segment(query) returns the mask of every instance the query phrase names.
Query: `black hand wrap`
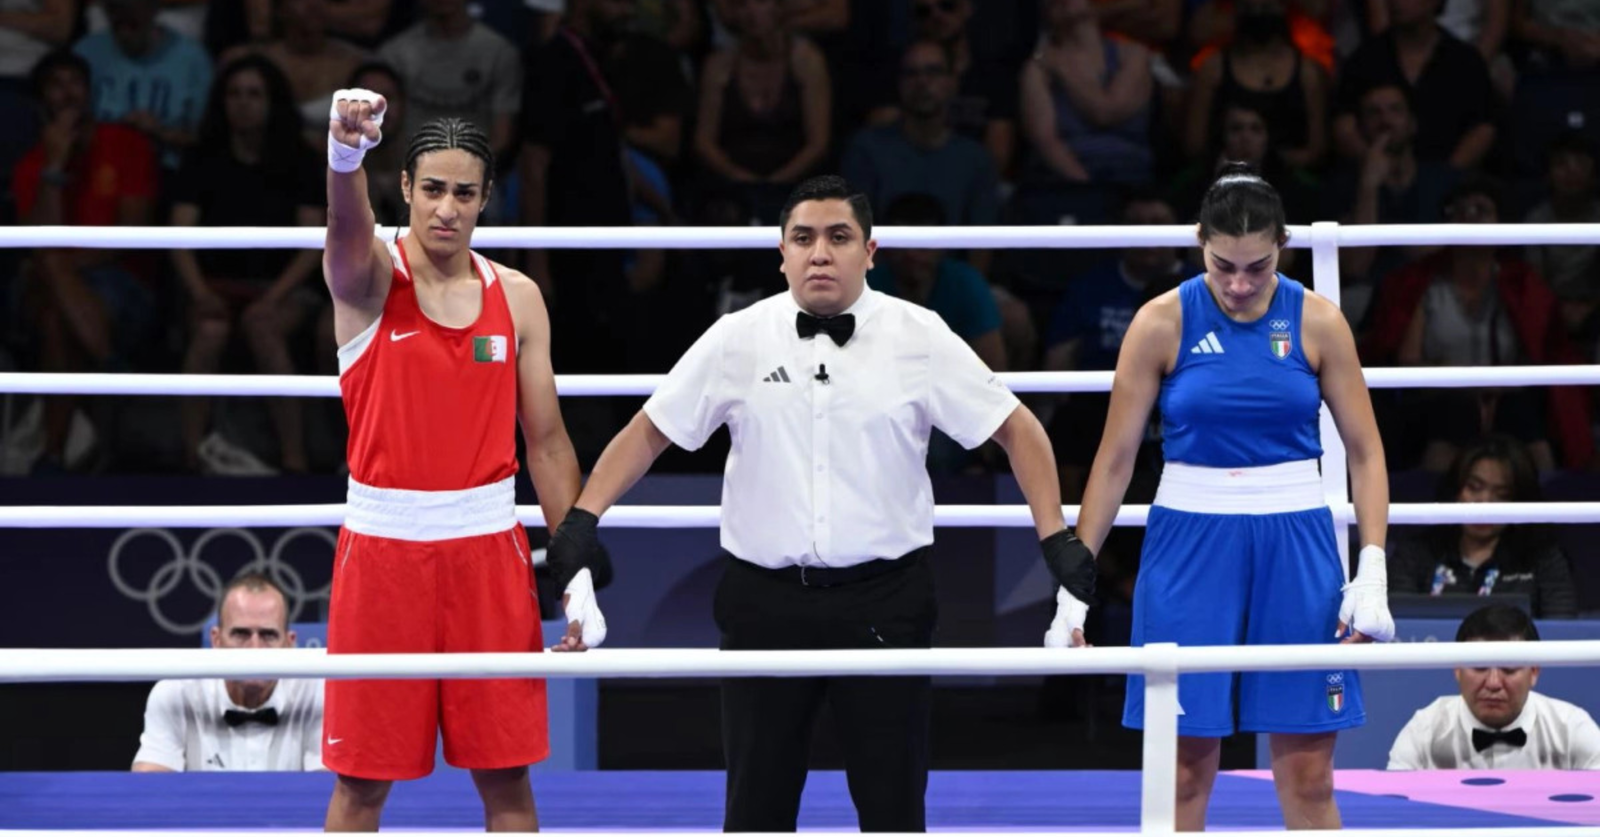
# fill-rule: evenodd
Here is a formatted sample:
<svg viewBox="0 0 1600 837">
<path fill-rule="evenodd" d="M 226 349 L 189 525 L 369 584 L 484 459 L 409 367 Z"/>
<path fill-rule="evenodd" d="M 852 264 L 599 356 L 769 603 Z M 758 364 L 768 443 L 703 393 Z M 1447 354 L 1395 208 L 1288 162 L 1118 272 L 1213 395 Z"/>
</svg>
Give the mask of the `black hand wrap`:
<svg viewBox="0 0 1600 837">
<path fill-rule="evenodd" d="M 1082 602 L 1089 605 L 1093 605 L 1096 583 L 1096 571 L 1094 555 L 1085 544 L 1074 535 L 1070 529 L 1064 529 L 1041 541 L 1041 549 L 1047 567 L 1058 584 Z"/>
<path fill-rule="evenodd" d="M 610 581 L 611 564 L 597 537 L 598 516 L 574 506 L 552 536 L 546 551 L 546 562 L 558 593 L 563 592 L 581 568 L 589 567 L 597 590 Z"/>
</svg>

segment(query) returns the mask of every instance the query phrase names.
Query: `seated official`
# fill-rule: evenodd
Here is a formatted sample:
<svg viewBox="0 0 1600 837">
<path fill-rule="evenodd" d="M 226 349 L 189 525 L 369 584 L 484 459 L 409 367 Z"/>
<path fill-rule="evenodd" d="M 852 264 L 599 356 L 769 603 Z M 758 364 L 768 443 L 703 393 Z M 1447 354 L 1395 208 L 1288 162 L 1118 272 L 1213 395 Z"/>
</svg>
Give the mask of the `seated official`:
<svg viewBox="0 0 1600 837">
<path fill-rule="evenodd" d="M 322 770 L 323 686 L 322 680 L 203 680 L 162 680 L 153 687 L 146 708 L 144 729 L 132 767 L 133 772 L 219 771 L 287 771 Z M 211 645 L 218 648 L 294 648 L 296 634 L 288 628 L 288 599 L 280 587 L 264 576 L 252 573 L 235 578 L 223 591 L 217 623 L 211 630 Z"/>
<path fill-rule="evenodd" d="M 1390 752 L 1388 770 L 1445 769 L 1573 769 L 1600 770 L 1600 728 L 1587 712 L 1576 705 L 1532 692 L 1540 671 L 1538 666 L 1491 668 L 1456 668 L 1461 695 L 1442 697 L 1416 713 L 1401 731 Z M 1468 616 L 1458 630 L 1456 641 L 1539 641 L 1539 635 L 1531 619 L 1519 609 L 1502 605 L 1483 607 Z"/>
</svg>

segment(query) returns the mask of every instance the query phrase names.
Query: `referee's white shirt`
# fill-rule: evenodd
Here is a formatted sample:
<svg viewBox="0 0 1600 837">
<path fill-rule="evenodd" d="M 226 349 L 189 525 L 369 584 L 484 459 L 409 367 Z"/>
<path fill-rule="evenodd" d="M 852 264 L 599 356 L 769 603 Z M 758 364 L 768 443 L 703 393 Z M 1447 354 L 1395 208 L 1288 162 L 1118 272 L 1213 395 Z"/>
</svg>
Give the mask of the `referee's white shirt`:
<svg viewBox="0 0 1600 837">
<path fill-rule="evenodd" d="M 323 727 L 323 680 L 279 680 L 268 701 L 259 709 L 276 708 L 280 720 L 273 727 L 252 721 L 230 728 L 223 716 L 228 709 L 247 711 L 231 702 L 222 679 L 201 680 L 166 680 L 154 684 L 147 703 L 145 725 L 134 761 L 154 764 L 176 771 L 307 771 L 324 769 L 321 759 L 321 739 Z"/>
<path fill-rule="evenodd" d="M 856 316 L 855 334 L 841 348 L 825 333 L 802 340 L 795 329 L 799 305 L 787 291 L 721 318 L 686 352 L 643 408 L 653 423 L 674 445 L 698 450 L 718 427 L 727 423 L 732 434 L 722 497 L 721 545 L 734 556 L 769 569 L 794 565 L 844 567 L 876 559 L 895 558 L 932 543 L 934 502 L 926 462 L 930 430 L 936 427 L 970 450 L 989 439 L 1020 403 L 968 346 L 932 311 L 869 289 L 845 312 Z M 829 381 L 816 380 L 823 366 Z"/>
<path fill-rule="evenodd" d="M 1417 712 L 1397 737 L 1389 756 L 1388 770 L 1452 769 L 1475 770 L 1494 769 L 1529 769 L 1600 770 L 1600 728 L 1586 710 L 1567 702 L 1531 692 L 1521 714 L 1506 730 L 1523 729 L 1528 739 L 1522 748 L 1498 741 L 1479 753 L 1472 744 L 1472 729 L 1490 730 L 1474 717 L 1461 695 L 1442 697 Z"/>
</svg>

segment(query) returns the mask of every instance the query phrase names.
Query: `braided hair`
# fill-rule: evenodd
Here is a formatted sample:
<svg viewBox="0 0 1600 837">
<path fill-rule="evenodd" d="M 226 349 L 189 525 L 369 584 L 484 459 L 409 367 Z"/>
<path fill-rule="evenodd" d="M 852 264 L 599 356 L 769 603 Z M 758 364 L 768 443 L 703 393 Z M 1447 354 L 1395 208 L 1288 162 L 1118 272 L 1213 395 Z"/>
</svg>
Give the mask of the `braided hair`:
<svg viewBox="0 0 1600 837">
<path fill-rule="evenodd" d="M 460 149 L 480 159 L 484 167 L 484 189 L 488 188 L 493 179 L 494 167 L 494 157 L 487 134 L 473 122 L 453 117 L 443 117 L 426 122 L 413 133 L 405 158 L 404 169 L 409 179 L 414 182 L 418 158 L 424 154 L 453 149 Z"/>
</svg>

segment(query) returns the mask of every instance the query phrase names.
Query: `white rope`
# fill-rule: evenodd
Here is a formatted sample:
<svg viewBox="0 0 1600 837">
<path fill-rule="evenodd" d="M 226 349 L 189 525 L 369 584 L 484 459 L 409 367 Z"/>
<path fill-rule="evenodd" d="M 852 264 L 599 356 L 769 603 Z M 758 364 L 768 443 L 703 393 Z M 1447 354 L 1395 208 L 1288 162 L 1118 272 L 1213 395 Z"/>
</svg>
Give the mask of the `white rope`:
<svg viewBox="0 0 1600 837">
<path fill-rule="evenodd" d="M 46 373 L 0 372 L 0 392 L 23 394 L 73 394 L 78 395 L 339 397 L 338 379 L 333 376 L 291 375 L 208 375 L 121 373 Z M 1374 368 L 1363 369 L 1368 386 L 1373 389 L 1600 385 L 1600 364 L 1542 366 Z M 1088 372 L 1023 372 L 998 374 L 998 378 L 1015 393 L 1106 392 L 1112 387 L 1112 371 Z M 658 374 L 625 374 L 617 375 L 556 375 L 557 392 L 564 396 L 649 396 L 665 377 Z"/>
<path fill-rule="evenodd" d="M 1550 827 L 1419 829 L 1349 829 L 1340 831 L 1310 830 L 1289 832 L 1265 830 L 1237 831 L 1207 830 L 1208 837 L 1260 837 L 1277 834 L 1298 837 L 1598 837 L 1600 828 L 1556 826 Z M 305 833 L 293 831 L 225 831 L 184 829 L 180 831 L 8 830 L 0 830 L 0 837 L 175 837 L 288 837 Z M 666 831 L 660 832 L 628 831 L 589 831 L 565 832 L 544 830 L 540 832 L 547 837 L 719 837 L 727 837 L 721 832 Z M 975 830 L 962 830 L 963 837 L 1062 837 L 1062 832 L 986 832 Z M 461 837 L 462 831 L 405 831 L 406 837 Z M 1113 832 L 1069 832 L 1074 837 L 1128 837 L 1131 832 L 1124 830 Z"/>
<path fill-rule="evenodd" d="M 19 226 L 0 229 L 0 248 L 226 249 L 323 249 L 326 232 L 322 227 L 118 227 Z M 882 246 L 953 248 L 1113 248 L 1133 246 L 1190 246 L 1196 243 L 1194 226 L 1040 226 L 875 227 L 872 233 Z M 634 248 L 694 249 L 775 247 L 779 237 L 775 227 L 480 227 L 472 235 L 476 248 Z M 1337 226 L 1338 246 L 1447 245 L 1457 244 L 1548 245 L 1600 244 L 1600 224 L 1434 224 Z M 1289 226 L 1289 247 L 1310 247 L 1311 226 Z M 390 241 L 399 230 L 380 226 L 374 235 Z"/>
<path fill-rule="evenodd" d="M 784 651 L 732 651 L 672 648 L 622 649 L 603 648 L 584 653 L 387 654 L 330 654 L 321 649 L 0 649 L 0 682 L 97 682 L 211 678 L 454 679 L 514 677 L 577 678 L 614 677 L 656 678 L 783 677 L 850 675 L 1022 676 L 1027 675 L 1142 673 L 1160 656 L 1175 660 L 1180 672 L 1212 672 L 1359 669 L 1412 669 L 1532 665 L 1570 667 L 1600 665 L 1600 640 L 1578 641 L 1361 644 L 1178 648 L 1171 645 L 1074 649 L 1009 648 L 863 649 Z"/>
<path fill-rule="evenodd" d="M 1350 829 L 1338 831 L 1310 830 L 1289 832 L 1265 830 L 1237 831 L 1207 830 L 1208 837 L 1260 837 L 1277 834 L 1299 837 L 1598 837 L 1600 828 L 1556 826 L 1552 827 L 1417 829 Z M 295 831 L 226 831 L 185 829 L 180 831 L 92 830 L 0 830 L 0 837 L 175 837 L 289 837 L 306 833 Z M 596 830 L 566 832 L 545 830 L 540 834 L 550 837 L 727 837 L 721 832 L 667 831 L 660 832 L 630 831 L 611 832 Z M 1062 837 L 1062 832 L 1035 832 L 962 830 L 963 837 Z M 406 837 L 461 837 L 462 831 L 405 831 Z M 1128 837 L 1131 832 L 1124 830 L 1113 832 L 1069 832 L 1074 837 Z"/>
<path fill-rule="evenodd" d="M 0 506 L 0 529 L 99 528 L 159 527 L 172 528 L 338 526 L 344 522 L 345 504 L 295 504 L 283 505 L 148 506 Z M 1525 503 L 1449 503 L 1391 504 L 1389 521 L 1392 525 L 1442 523 L 1600 523 L 1600 502 L 1529 502 Z M 720 527 L 719 506 L 674 506 L 626 505 L 613 507 L 600 522 L 603 527 L 663 529 Z M 1029 508 L 1024 505 L 942 505 L 935 508 L 934 525 L 949 528 L 1029 528 L 1035 525 Z M 1122 505 L 1114 525 L 1146 526 L 1149 505 Z M 536 505 L 517 506 L 517 518 L 525 525 L 538 528 L 546 525 L 541 508 Z M 1354 524 L 1353 506 L 1334 507 L 1334 520 Z M 1080 506 L 1062 506 L 1068 525 L 1076 524 Z"/>
</svg>

